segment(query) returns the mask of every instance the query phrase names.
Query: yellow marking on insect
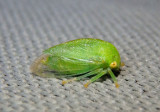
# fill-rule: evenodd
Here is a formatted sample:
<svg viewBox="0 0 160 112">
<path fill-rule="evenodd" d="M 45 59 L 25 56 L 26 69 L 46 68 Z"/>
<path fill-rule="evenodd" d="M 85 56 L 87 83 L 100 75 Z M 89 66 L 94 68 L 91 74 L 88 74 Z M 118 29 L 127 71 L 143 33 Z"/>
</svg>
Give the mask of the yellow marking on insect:
<svg viewBox="0 0 160 112">
<path fill-rule="evenodd" d="M 111 63 L 110 66 L 112 68 L 116 68 L 117 66 L 117 62 L 115 61 Z"/>
<path fill-rule="evenodd" d="M 40 62 L 44 64 L 48 62 L 48 57 L 50 56 L 45 56 L 47 57 L 43 57 Z"/>
<path fill-rule="evenodd" d="M 125 64 L 124 62 L 121 62 L 121 65 L 122 67 L 126 65 Z"/>
<path fill-rule="evenodd" d="M 77 80 L 76 78 L 74 78 L 67 80 L 63 80 L 62 83 L 62 85 L 64 85 L 70 82 Z"/>
<path fill-rule="evenodd" d="M 116 82 L 114 83 L 116 88 L 119 88 L 120 85 Z"/>
<path fill-rule="evenodd" d="M 84 86 L 86 89 L 91 82 L 89 80 L 85 85 L 84 83 Z"/>
</svg>

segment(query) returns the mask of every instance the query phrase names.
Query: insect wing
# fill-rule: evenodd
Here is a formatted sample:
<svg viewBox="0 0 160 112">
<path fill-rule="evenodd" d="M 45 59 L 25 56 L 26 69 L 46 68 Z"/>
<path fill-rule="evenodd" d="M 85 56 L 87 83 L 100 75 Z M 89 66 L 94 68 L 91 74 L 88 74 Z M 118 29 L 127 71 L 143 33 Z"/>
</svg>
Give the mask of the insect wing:
<svg viewBox="0 0 160 112">
<path fill-rule="evenodd" d="M 100 60 L 94 61 L 96 60 L 88 60 L 82 59 L 70 58 L 55 56 L 50 56 L 48 62 L 47 61 L 46 66 L 48 66 L 48 71 L 54 71 L 56 73 L 63 75 L 75 75 L 85 73 L 93 70 L 97 68 L 101 67 L 102 63 Z"/>
</svg>

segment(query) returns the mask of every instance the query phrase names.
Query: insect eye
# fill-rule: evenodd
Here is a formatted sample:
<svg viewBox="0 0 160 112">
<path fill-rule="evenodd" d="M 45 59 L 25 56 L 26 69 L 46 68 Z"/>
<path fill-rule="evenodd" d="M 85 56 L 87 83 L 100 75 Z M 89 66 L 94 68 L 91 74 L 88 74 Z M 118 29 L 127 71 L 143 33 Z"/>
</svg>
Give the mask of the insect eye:
<svg viewBox="0 0 160 112">
<path fill-rule="evenodd" d="M 112 68 L 116 68 L 117 66 L 117 62 L 115 61 L 111 63 L 110 66 Z"/>
</svg>

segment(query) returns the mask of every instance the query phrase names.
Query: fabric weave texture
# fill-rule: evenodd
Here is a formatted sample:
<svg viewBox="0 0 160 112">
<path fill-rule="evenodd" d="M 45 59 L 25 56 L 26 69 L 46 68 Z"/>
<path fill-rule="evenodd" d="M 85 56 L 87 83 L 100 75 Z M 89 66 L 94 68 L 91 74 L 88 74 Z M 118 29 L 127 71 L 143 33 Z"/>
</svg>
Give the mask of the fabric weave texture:
<svg viewBox="0 0 160 112">
<path fill-rule="evenodd" d="M 160 112 L 160 6 L 160 0 L 78 0 L 0 0 L 0 112 L 130 112 Z M 110 77 L 108 77 L 104 80 L 97 81 L 90 85 L 87 89 L 82 86 L 88 80 L 84 80 L 67 84 L 64 86 L 61 85 L 62 80 L 54 78 L 42 78 L 31 74 L 29 68 L 34 59 L 40 55 L 41 55 L 43 50 L 66 41 L 73 40 L 79 38 L 96 38 L 108 41 L 115 45 L 119 51 L 122 59 L 125 65 L 117 77 L 120 87 L 116 89 Z"/>
</svg>

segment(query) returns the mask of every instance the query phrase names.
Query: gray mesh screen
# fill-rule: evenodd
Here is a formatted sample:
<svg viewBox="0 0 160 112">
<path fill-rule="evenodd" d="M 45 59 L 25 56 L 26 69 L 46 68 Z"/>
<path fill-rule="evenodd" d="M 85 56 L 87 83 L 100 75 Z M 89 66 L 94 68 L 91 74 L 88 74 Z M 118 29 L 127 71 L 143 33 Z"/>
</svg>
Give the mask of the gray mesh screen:
<svg viewBox="0 0 160 112">
<path fill-rule="evenodd" d="M 29 112 L 33 111 L 42 112 L 106 112 L 133 111 L 156 112 L 160 111 L 160 42 L 160 1 L 156 0 L 87 0 L 17 0 L 1 0 L 0 3 L 0 112 Z M 89 86 L 87 89 L 82 86 L 87 80 L 70 83 L 64 86 L 61 85 L 61 80 L 54 78 L 43 78 L 32 75 L 29 70 L 29 67 L 33 60 L 41 54 L 43 50 L 66 41 L 85 37 L 90 38 L 99 38 L 113 43 L 119 51 L 123 61 L 126 65 L 122 70 L 117 78 L 120 85 L 120 89 L 117 89 L 109 78 L 103 81 L 97 81 Z"/>
</svg>

